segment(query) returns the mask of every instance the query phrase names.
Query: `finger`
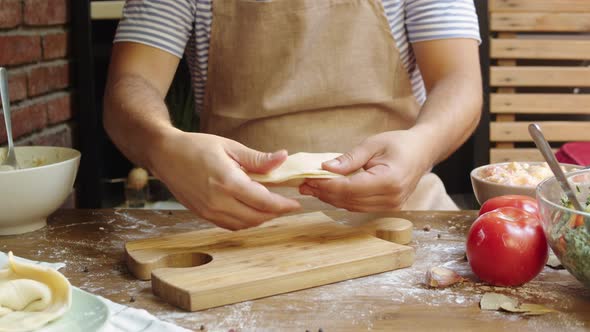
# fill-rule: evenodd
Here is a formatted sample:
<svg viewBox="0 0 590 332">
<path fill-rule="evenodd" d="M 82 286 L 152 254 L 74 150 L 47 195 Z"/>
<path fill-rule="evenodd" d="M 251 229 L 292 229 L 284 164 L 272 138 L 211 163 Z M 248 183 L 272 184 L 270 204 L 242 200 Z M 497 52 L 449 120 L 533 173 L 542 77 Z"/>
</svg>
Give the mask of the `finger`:
<svg viewBox="0 0 590 332">
<path fill-rule="evenodd" d="M 329 171 L 336 173 L 345 175 L 353 172 L 361 168 L 373 157 L 376 152 L 370 144 L 362 143 L 355 147 L 350 151 L 334 159 L 327 161 L 322 164 L 322 168 Z"/>
<path fill-rule="evenodd" d="M 184 195 L 175 194 L 175 198 L 184 206 L 198 215 L 204 219 L 222 228 L 230 230 L 237 230 L 247 228 L 247 224 L 240 220 L 234 217 L 225 214 L 220 212 L 215 212 L 209 211 L 204 214 L 204 209 L 194 204 L 193 204 L 191 200 L 185 199 Z"/>
<path fill-rule="evenodd" d="M 251 227 L 253 227 L 238 218 L 232 216 L 222 212 L 207 212 L 205 219 L 222 228 L 234 231 Z"/>
<path fill-rule="evenodd" d="M 270 220 L 279 216 L 279 213 L 273 213 L 263 212 L 255 209 L 232 197 L 228 197 L 226 201 L 222 203 L 223 208 L 222 212 L 226 215 L 230 216 L 240 221 L 250 227 L 258 226 L 264 222 Z"/>
<path fill-rule="evenodd" d="M 234 160 L 248 172 L 259 173 L 264 174 L 279 166 L 287 159 L 288 155 L 287 150 L 281 150 L 271 153 L 261 152 L 247 147 L 239 143 L 235 143 L 228 149 L 226 151 Z"/>
<path fill-rule="evenodd" d="M 392 209 L 379 206 L 374 206 L 360 205 L 350 204 L 340 201 L 334 201 L 330 200 L 325 197 L 319 196 L 317 198 L 326 203 L 335 206 L 335 207 L 345 209 L 352 212 L 377 212 Z"/>
<path fill-rule="evenodd" d="M 332 205 L 344 208 L 348 208 L 353 206 L 357 207 L 361 207 L 383 209 L 390 209 L 398 207 L 403 203 L 403 199 L 401 197 L 394 195 L 376 195 L 361 197 L 344 197 L 336 194 L 319 192 L 312 189 L 308 189 L 311 191 L 311 195 L 323 201 Z M 306 190 L 309 188 L 302 188 L 302 190 Z"/>
<path fill-rule="evenodd" d="M 230 184 L 232 185 L 224 186 L 224 190 L 229 194 L 241 202 L 261 212 L 276 214 L 281 214 L 299 209 L 302 206 L 295 200 L 286 198 L 278 194 L 271 192 L 261 184 L 251 180 L 244 172 L 240 172 L 234 175 L 234 181 Z"/>
<path fill-rule="evenodd" d="M 348 177 L 336 178 L 327 180 L 309 179 L 304 182 L 309 186 L 322 192 L 335 193 L 345 196 L 368 196 L 391 193 L 392 188 L 391 181 L 390 168 L 385 165 L 377 165 L 367 170 Z"/>
<path fill-rule="evenodd" d="M 398 207 L 379 207 L 375 206 L 355 205 L 350 205 L 352 206 L 342 207 L 345 209 L 352 212 L 367 212 L 365 213 L 371 212 L 398 211 L 402 208 Z"/>
<path fill-rule="evenodd" d="M 321 197 L 324 201 L 335 202 L 339 201 L 343 204 L 354 205 L 381 206 L 393 206 L 397 205 L 400 200 L 397 196 L 390 194 L 385 195 L 381 194 L 368 196 L 353 197 L 349 197 L 345 199 L 340 195 L 332 193 L 324 193 L 319 191 L 315 189 L 304 185 L 300 189 L 300 193 L 320 198 Z"/>
<path fill-rule="evenodd" d="M 387 201 L 384 195 L 380 195 L 379 200 L 384 198 L 384 202 L 380 202 L 377 200 L 369 200 L 369 203 L 353 203 L 340 200 L 336 198 L 323 195 L 317 196 L 317 198 L 322 201 L 333 206 L 344 209 L 354 212 L 374 212 L 391 211 L 395 211 L 400 210 L 402 204 L 393 204 Z"/>
</svg>

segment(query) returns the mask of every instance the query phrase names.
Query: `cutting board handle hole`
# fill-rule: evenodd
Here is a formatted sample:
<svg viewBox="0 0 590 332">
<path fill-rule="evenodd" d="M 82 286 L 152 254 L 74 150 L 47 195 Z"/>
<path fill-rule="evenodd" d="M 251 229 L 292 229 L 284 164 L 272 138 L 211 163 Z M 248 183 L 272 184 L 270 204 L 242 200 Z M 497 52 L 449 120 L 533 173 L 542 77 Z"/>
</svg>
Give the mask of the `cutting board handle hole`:
<svg viewBox="0 0 590 332">
<path fill-rule="evenodd" d="M 201 266 L 207 264 L 213 260 L 212 256 L 208 254 L 199 252 L 188 252 L 186 253 L 180 253 L 170 254 L 165 256 L 160 259 L 157 265 L 158 267 L 179 268 L 184 268 Z"/>
</svg>

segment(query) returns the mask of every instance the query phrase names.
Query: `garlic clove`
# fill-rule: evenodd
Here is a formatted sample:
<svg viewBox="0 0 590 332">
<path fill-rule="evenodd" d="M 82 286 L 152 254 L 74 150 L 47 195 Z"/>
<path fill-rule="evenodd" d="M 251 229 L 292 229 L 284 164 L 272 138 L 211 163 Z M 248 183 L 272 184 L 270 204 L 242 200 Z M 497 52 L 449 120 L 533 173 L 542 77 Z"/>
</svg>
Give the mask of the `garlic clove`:
<svg viewBox="0 0 590 332">
<path fill-rule="evenodd" d="M 436 288 L 444 288 L 466 280 L 454 271 L 443 267 L 431 267 L 426 273 L 426 283 L 429 287 Z"/>
</svg>

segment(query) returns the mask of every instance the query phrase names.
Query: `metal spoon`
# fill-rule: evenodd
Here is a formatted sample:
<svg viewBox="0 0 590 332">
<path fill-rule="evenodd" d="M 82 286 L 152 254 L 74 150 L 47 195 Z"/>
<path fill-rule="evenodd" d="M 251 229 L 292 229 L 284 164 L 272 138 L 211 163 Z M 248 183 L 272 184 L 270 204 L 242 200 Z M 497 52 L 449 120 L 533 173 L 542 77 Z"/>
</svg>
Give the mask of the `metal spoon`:
<svg viewBox="0 0 590 332">
<path fill-rule="evenodd" d="M 11 119 L 10 105 L 9 101 L 8 84 L 7 73 L 6 68 L 0 67 L 0 95 L 5 122 L 8 146 L 8 151 L 6 157 L 0 166 L 0 170 L 18 169 L 17 163 L 12 136 Z"/>
<path fill-rule="evenodd" d="M 537 124 L 529 124 L 528 128 L 529 132 L 537 147 L 539 149 L 559 183 L 561 187 L 576 210 L 584 212 L 584 209 L 578 200 L 560 167 L 553 153 L 540 128 Z M 590 227 L 590 225 L 586 226 Z"/>
</svg>

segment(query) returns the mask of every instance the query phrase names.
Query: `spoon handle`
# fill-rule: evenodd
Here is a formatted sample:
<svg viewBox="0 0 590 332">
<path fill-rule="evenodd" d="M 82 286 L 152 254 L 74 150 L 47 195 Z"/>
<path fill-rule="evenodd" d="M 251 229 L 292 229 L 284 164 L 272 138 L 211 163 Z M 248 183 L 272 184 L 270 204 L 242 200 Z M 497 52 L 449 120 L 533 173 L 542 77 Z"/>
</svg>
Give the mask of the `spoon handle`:
<svg viewBox="0 0 590 332">
<path fill-rule="evenodd" d="M 571 188 L 554 155 L 540 128 L 537 124 L 531 124 L 528 126 L 529 132 L 535 143 L 557 179 L 562 189 L 574 206 L 576 210 L 580 211 L 584 211 L 584 210 Z"/>
<path fill-rule="evenodd" d="M 13 146 L 12 137 L 12 131 L 9 100 L 8 83 L 7 72 L 5 68 L 0 67 L 0 95 L 2 104 L 2 108 L 5 120 L 7 137 L 7 141 L 9 146 Z"/>
</svg>

